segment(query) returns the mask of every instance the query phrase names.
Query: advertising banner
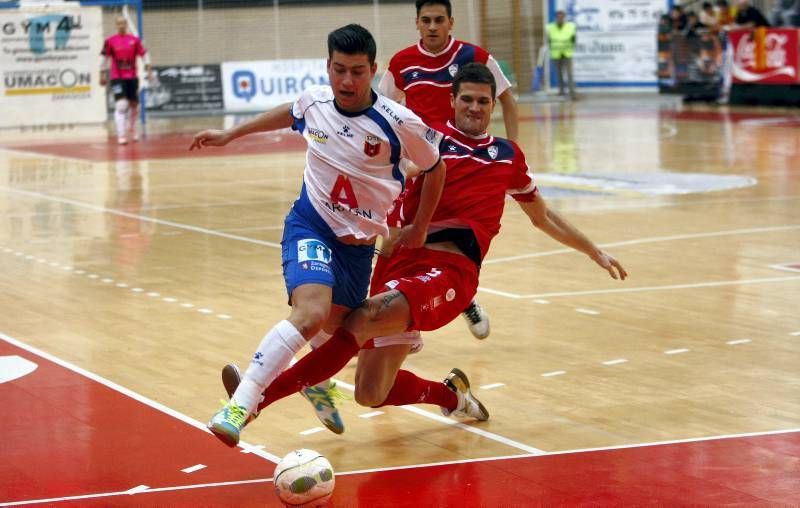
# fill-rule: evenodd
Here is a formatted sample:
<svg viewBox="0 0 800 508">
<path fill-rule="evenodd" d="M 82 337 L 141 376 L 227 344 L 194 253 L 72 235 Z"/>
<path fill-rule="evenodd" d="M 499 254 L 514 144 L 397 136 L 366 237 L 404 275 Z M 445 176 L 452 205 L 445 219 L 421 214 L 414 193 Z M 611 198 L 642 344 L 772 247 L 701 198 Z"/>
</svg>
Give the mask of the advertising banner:
<svg viewBox="0 0 800 508">
<path fill-rule="evenodd" d="M 283 103 L 294 101 L 304 89 L 317 84 L 329 84 L 325 59 L 297 59 L 287 60 L 237 62 L 226 62 L 222 64 L 222 74 L 225 110 L 229 112 L 252 112 L 263 111 Z"/>
<path fill-rule="evenodd" d="M 102 122 L 106 121 L 105 88 L 99 85 L 99 57 L 103 43 L 103 32 L 101 7 L 59 6 L 48 7 L 26 7 L 18 9 L 0 9 L 0 123 L 0 127 L 58 125 Z"/>
<path fill-rule="evenodd" d="M 550 0 L 550 19 L 555 19 L 555 10 L 565 10 L 567 20 L 573 21 L 577 28 L 577 39 L 573 61 L 574 76 L 577 86 L 657 86 L 656 42 L 659 17 L 666 12 L 668 2 L 664 0 Z"/>
<path fill-rule="evenodd" d="M 186 65 L 182 66 L 154 66 L 153 70 L 157 78 L 149 87 L 146 96 L 146 103 L 149 111 L 171 112 L 222 111 L 224 107 L 223 100 L 223 89 L 221 77 L 221 69 L 219 65 Z"/>
<path fill-rule="evenodd" d="M 800 40 L 798 36 L 800 30 L 793 28 L 767 28 L 763 43 L 766 54 L 765 66 L 758 68 L 756 54 L 756 44 L 753 30 L 734 30 L 729 33 L 729 37 L 733 50 L 733 83 L 763 84 L 800 84 Z"/>
</svg>

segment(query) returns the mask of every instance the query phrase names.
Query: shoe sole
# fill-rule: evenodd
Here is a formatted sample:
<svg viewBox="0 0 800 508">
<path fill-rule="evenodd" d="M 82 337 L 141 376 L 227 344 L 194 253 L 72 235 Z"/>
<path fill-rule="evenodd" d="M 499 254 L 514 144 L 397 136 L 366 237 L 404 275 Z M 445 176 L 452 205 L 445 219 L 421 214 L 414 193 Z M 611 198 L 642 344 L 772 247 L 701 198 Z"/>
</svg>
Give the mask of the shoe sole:
<svg viewBox="0 0 800 508">
<path fill-rule="evenodd" d="M 214 435 L 227 446 L 233 448 L 238 445 L 238 439 L 234 438 L 228 434 L 218 429 L 211 425 L 206 426 L 212 433 Z"/>
<path fill-rule="evenodd" d="M 239 368 L 234 364 L 227 364 L 223 367 L 221 376 L 223 384 L 229 398 L 232 398 L 241 381 L 241 374 Z"/>
<path fill-rule="evenodd" d="M 457 387 L 453 380 L 456 379 L 462 384 L 465 390 L 469 395 L 478 405 L 482 414 L 486 416 L 483 418 L 478 418 L 478 421 L 484 421 L 488 420 L 490 416 L 488 411 L 482 403 L 475 397 L 471 393 L 469 380 L 465 373 L 457 368 L 453 368 L 447 378 L 447 381 L 451 384 Z"/>
</svg>

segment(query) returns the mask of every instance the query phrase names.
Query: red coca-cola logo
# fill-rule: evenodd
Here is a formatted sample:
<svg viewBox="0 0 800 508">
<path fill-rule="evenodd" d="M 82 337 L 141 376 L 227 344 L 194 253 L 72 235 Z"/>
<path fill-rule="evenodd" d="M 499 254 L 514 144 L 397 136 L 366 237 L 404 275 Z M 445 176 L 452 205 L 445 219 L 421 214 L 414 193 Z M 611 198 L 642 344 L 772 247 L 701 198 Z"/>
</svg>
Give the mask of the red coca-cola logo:
<svg viewBox="0 0 800 508">
<path fill-rule="evenodd" d="M 798 75 L 797 62 L 792 62 L 791 44 L 796 44 L 797 37 L 791 37 L 787 31 L 768 31 L 765 38 L 766 69 L 756 70 L 756 45 L 752 31 L 738 33 L 738 37 L 731 37 L 734 49 L 733 75 L 736 80 L 747 82 L 762 82 L 766 80 L 773 81 L 777 80 L 795 82 Z"/>
</svg>

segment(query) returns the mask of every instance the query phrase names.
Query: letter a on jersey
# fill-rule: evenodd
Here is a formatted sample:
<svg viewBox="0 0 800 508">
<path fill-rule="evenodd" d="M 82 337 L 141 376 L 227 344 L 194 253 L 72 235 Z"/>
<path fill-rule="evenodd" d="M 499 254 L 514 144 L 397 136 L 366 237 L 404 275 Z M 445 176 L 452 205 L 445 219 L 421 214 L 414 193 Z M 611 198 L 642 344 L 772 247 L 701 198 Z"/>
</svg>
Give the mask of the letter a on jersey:
<svg viewBox="0 0 800 508">
<path fill-rule="evenodd" d="M 370 135 L 367 135 L 364 146 L 364 150 L 365 154 L 371 157 L 375 157 L 379 154 L 381 145 L 381 141 L 379 137 Z"/>
<path fill-rule="evenodd" d="M 346 175 L 339 175 L 334 185 L 330 195 L 331 202 L 335 204 L 341 203 L 347 205 L 350 209 L 354 209 L 358 208 L 357 200 L 353 188 Z"/>
</svg>

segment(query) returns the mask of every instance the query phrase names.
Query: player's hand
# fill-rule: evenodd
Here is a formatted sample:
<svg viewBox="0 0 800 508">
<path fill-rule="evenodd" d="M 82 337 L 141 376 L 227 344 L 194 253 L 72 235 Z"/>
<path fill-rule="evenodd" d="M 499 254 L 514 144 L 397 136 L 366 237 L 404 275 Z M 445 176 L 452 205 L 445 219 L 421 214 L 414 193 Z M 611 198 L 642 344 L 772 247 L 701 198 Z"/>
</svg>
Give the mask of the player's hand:
<svg viewBox="0 0 800 508">
<path fill-rule="evenodd" d="M 418 248 L 423 246 L 425 242 L 427 230 L 412 224 L 410 224 L 401 228 L 394 244 L 395 248 L 405 247 L 406 248 Z"/>
<path fill-rule="evenodd" d="M 190 150 L 203 148 L 207 146 L 224 146 L 230 141 L 230 137 L 227 131 L 214 129 L 206 130 L 200 132 L 195 135 L 189 149 Z"/>
<path fill-rule="evenodd" d="M 108 76 L 107 71 L 101 71 L 100 74 L 99 78 L 99 82 L 100 86 L 106 86 L 108 83 Z"/>
<path fill-rule="evenodd" d="M 628 275 L 623 266 L 612 256 L 603 250 L 599 250 L 592 258 L 599 266 L 607 271 L 613 279 L 618 279 L 625 280 Z"/>
</svg>

